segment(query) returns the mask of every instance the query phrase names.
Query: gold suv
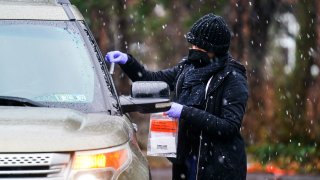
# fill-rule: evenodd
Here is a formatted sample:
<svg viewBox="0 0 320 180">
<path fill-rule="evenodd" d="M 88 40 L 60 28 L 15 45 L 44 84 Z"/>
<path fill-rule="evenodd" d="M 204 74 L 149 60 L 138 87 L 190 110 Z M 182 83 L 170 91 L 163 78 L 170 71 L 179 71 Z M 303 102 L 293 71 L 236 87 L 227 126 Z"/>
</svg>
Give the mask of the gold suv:
<svg viewBox="0 0 320 180">
<path fill-rule="evenodd" d="M 160 82 L 138 82 L 131 91 L 137 96 L 132 97 L 118 96 L 112 80 L 102 55 L 83 17 L 76 7 L 70 4 L 69 0 L 0 0 L 0 164 L 0 179 L 45 179 L 56 180 L 61 179 L 84 180 L 135 179 L 142 180 L 150 178 L 148 165 L 137 144 L 135 137 L 135 129 L 126 113 L 133 111 L 138 111 L 146 113 L 166 110 L 170 105 L 168 98 L 169 94 L 167 85 Z"/>
</svg>

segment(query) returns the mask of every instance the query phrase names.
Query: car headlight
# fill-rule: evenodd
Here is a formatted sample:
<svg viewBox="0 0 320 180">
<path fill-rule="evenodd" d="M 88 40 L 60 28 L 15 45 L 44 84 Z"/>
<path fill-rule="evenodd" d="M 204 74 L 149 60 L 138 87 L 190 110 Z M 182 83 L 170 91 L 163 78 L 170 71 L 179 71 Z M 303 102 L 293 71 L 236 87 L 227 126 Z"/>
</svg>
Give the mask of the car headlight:
<svg viewBox="0 0 320 180">
<path fill-rule="evenodd" d="M 132 155 L 128 143 L 121 146 L 110 148 L 102 150 L 86 151 L 82 151 L 76 152 L 73 158 L 72 166 L 72 170 L 70 175 L 70 179 L 75 180 L 103 180 L 116 179 L 128 166 L 132 160 Z"/>
</svg>

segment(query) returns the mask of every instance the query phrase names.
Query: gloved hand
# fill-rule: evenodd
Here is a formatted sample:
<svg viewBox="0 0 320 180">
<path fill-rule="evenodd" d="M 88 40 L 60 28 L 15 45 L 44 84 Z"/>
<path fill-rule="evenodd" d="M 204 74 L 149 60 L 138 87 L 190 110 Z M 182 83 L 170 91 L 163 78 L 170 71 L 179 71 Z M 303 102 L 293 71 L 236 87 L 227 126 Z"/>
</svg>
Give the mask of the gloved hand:
<svg viewBox="0 0 320 180">
<path fill-rule="evenodd" d="M 165 112 L 168 116 L 172 118 L 176 118 L 179 119 L 183 108 L 183 105 L 177 103 L 173 103 L 171 106 L 171 108 L 166 112 Z"/>
<path fill-rule="evenodd" d="M 107 53 L 105 57 L 105 60 L 110 63 L 124 64 L 126 63 L 128 59 L 128 55 L 119 51 L 111 51 Z"/>
</svg>

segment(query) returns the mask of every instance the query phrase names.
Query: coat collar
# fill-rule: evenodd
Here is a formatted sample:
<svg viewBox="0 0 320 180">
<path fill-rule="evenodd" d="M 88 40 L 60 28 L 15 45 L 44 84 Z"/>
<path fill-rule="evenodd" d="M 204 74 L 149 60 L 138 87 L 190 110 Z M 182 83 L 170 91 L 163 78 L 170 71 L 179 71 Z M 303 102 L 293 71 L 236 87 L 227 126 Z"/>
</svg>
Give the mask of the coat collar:
<svg viewBox="0 0 320 180">
<path fill-rule="evenodd" d="M 223 61 L 223 66 L 225 66 L 223 70 L 219 72 L 215 75 L 214 76 L 209 85 L 208 92 L 207 90 L 207 95 L 211 94 L 214 91 L 219 87 L 229 74 L 233 71 L 231 67 L 228 65 L 232 58 L 230 55 L 226 55 L 228 56 L 220 57 L 224 59 L 219 59 Z"/>
</svg>

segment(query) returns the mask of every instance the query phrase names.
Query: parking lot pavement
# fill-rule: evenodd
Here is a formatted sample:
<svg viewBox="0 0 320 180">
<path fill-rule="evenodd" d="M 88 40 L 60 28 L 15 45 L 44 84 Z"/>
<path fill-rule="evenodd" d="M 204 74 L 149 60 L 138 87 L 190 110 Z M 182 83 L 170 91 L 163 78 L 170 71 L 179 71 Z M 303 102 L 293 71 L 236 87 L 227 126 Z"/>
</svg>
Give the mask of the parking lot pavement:
<svg viewBox="0 0 320 180">
<path fill-rule="evenodd" d="M 247 180 L 320 180 L 320 176 L 304 175 L 285 176 L 277 176 L 270 174 L 248 174 L 247 176 Z"/>
<path fill-rule="evenodd" d="M 247 176 L 247 180 L 320 180 L 320 176 L 304 175 L 286 176 L 277 176 L 270 174 L 248 174 Z M 152 180 L 171 180 L 171 168 L 160 168 L 158 169 L 151 169 Z"/>
</svg>

